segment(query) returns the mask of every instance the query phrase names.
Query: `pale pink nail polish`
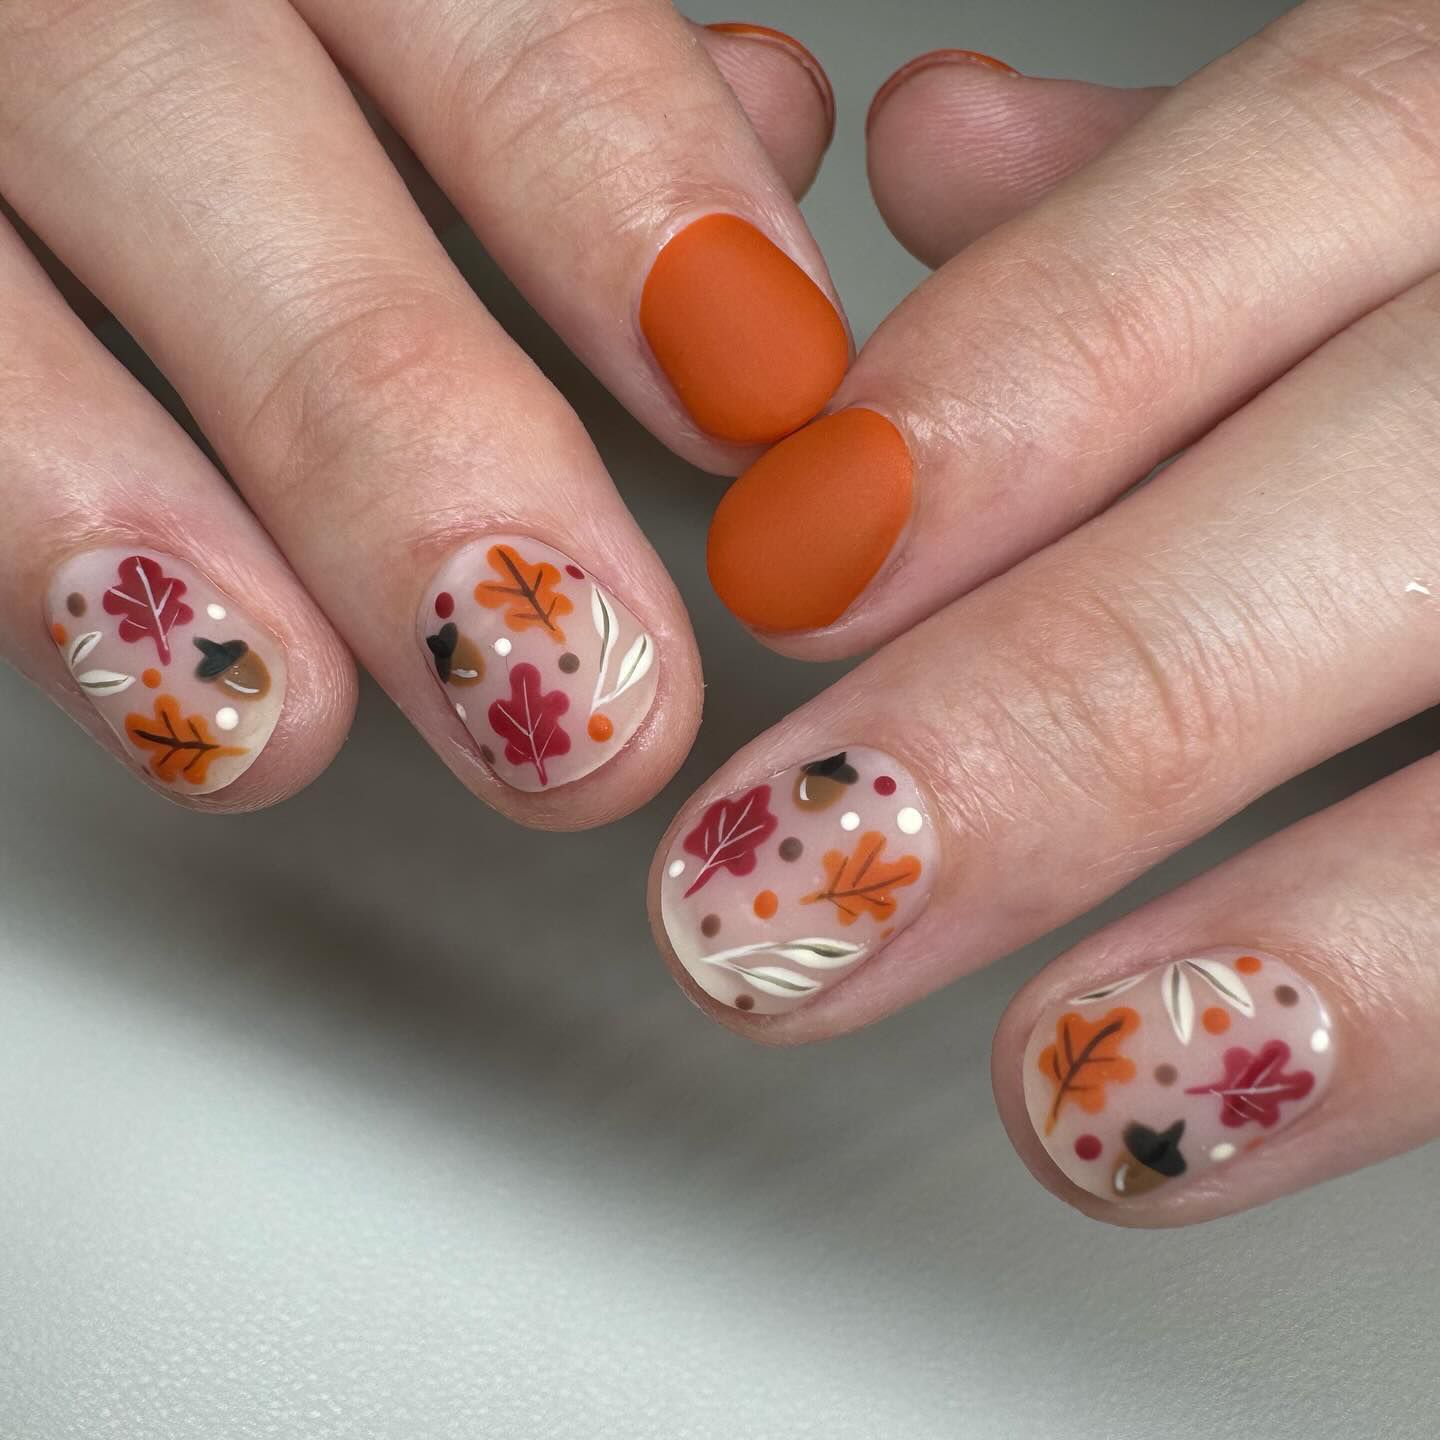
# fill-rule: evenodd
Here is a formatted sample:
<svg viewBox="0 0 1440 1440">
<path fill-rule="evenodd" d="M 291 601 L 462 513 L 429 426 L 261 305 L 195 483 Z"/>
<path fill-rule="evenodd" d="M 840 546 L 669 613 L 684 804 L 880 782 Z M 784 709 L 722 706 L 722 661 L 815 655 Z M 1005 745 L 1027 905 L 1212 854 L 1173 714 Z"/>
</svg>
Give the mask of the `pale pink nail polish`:
<svg viewBox="0 0 1440 1440">
<path fill-rule="evenodd" d="M 1029 1115 L 1048 1153 L 1066 1176 L 1092 1194 L 1112 1200 L 1147 1194 L 1234 1160 L 1266 1142 L 1321 1102 L 1335 1063 L 1333 1027 L 1327 1009 L 1314 988 L 1291 965 L 1260 952 L 1228 948 L 1185 957 L 1128 978 L 1098 986 L 1048 1008 L 1029 1040 L 1024 1061 L 1024 1088 Z"/>
<path fill-rule="evenodd" d="M 630 610 L 596 577 L 557 550 L 530 537 L 501 535 L 474 542 L 450 557 L 426 586 L 416 633 L 427 664 L 491 771 L 506 784 L 523 791 L 550 790 L 585 777 L 614 757 L 637 730 L 653 705 L 658 683 L 656 644 Z"/>
<path fill-rule="evenodd" d="M 51 634 L 75 681 L 153 782 L 177 793 L 208 794 L 229 785 L 251 765 L 272 734 L 281 713 L 286 685 L 285 653 L 276 638 L 190 564 L 171 556 L 139 548 L 115 547 L 78 554 L 58 567 L 46 600 Z"/>
<path fill-rule="evenodd" d="M 733 795 L 713 801 L 684 822 L 666 858 L 661 899 L 663 924 L 676 955 L 702 990 L 726 1006 L 757 1013 L 780 1013 L 812 999 L 864 964 L 919 914 L 929 896 L 937 868 L 938 839 L 916 782 L 893 758 L 869 747 L 850 747 L 793 767 Z"/>
</svg>

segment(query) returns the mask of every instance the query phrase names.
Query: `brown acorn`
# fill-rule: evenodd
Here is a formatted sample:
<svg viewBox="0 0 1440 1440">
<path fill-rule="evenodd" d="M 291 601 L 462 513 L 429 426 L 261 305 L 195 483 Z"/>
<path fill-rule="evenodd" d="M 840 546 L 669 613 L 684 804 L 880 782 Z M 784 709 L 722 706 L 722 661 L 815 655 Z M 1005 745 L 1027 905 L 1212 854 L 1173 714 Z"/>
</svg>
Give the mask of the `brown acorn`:
<svg viewBox="0 0 1440 1440">
<path fill-rule="evenodd" d="M 485 667 L 482 653 L 474 643 L 461 635 L 453 622 L 446 622 L 437 633 L 426 638 L 426 643 L 432 654 L 438 675 L 443 684 L 464 687 L 476 684 L 483 678 Z"/>
<path fill-rule="evenodd" d="M 828 809 L 842 798 L 848 788 L 858 782 L 858 772 L 847 761 L 845 751 L 824 759 L 803 765 L 795 781 L 793 794 L 794 802 L 799 809 L 813 812 Z"/>
<path fill-rule="evenodd" d="M 263 661 L 243 640 L 216 642 L 197 636 L 193 642 L 203 655 L 194 673 L 201 680 L 215 682 L 240 699 L 255 700 L 267 694 L 271 683 L 268 670 Z"/>
<path fill-rule="evenodd" d="M 1129 1155 L 1118 1164 L 1112 1178 L 1112 1187 L 1117 1195 L 1131 1196 L 1145 1194 L 1185 1172 L 1187 1167 L 1179 1146 L 1186 1123 L 1181 1119 L 1164 1131 L 1158 1132 L 1138 1123 L 1131 1124 L 1125 1130 L 1122 1137 Z"/>
</svg>

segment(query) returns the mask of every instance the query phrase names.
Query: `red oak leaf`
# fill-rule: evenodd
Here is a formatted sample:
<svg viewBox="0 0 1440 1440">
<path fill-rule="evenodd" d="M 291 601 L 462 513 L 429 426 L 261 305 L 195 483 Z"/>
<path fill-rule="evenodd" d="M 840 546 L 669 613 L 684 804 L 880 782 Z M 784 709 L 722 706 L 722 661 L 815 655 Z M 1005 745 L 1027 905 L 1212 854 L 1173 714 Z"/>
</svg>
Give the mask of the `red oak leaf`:
<svg viewBox="0 0 1440 1440">
<path fill-rule="evenodd" d="M 514 765 L 534 764 L 541 787 L 548 784 L 545 762 L 548 757 L 567 754 L 571 748 L 570 737 L 560 725 L 559 718 L 569 707 L 569 696 L 560 689 L 544 692 L 539 668 L 529 663 L 519 663 L 510 672 L 512 692 L 508 699 L 494 701 L 488 709 L 489 724 L 494 732 L 506 741 L 505 758 Z"/>
<path fill-rule="evenodd" d="M 1285 1075 L 1284 1068 L 1291 1058 L 1290 1046 L 1278 1039 L 1266 1043 L 1259 1051 L 1253 1053 L 1243 1047 L 1229 1047 L 1224 1054 L 1224 1076 L 1208 1085 L 1188 1088 L 1186 1094 L 1214 1094 L 1221 1098 L 1221 1122 L 1228 1127 L 1239 1128 L 1252 1121 L 1268 1129 L 1280 1120 L 1282 1102 L 1300 1100 L 1310 1093 L 1314 1084 L 1313 1073 L 1303 1070 Z"/>
<path fill-rule="evenodd" d="M 759 785 L 739 797 L 718 799 L 706 810 L 699 823 L 685 838 L 683 848 L 703 861 L 700 871 L 685 893 L 687 897 L 700 889 L 722 866 L 738 876 L 748 875 L 756 866 L 756 850 L 778 825 L 778 818 L 767 808 L 771 793 L 769 785 Z"/>
<path fill-rule="evenodd" d="M 119 582 L 105 591 L 102 608 L 109 614 L 121 616 L 118 633 L 121 640 L 134 643 L 148 637 L 153 638 L 161 663 L 169 664 L 171 657 L 168 636 L 173 627 L 189 623 L 193 618 L 193 610 L 180 600 L 188 586 L 182 581 L 166 576 L 158 562 L 133 554 L 122 560 L 118 566 Z"/>
</svg>

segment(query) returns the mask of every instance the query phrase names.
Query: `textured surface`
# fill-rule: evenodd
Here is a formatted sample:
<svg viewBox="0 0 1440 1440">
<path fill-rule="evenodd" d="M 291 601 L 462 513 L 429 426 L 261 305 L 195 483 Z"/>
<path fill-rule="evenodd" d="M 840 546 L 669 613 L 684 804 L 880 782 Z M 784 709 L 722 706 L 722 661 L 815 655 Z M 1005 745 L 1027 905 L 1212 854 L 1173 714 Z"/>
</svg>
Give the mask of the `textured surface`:
<svg viewBox="0 0 1440 1440">
<path fill-rule="evenodd" d="M 185 815 L 128 777 L 11 675 L 0 675 L 0 1238 L 0 1436 L 22 1440 L 1214 1440 L 1417 1440 L 1434 1435 L 1440 1264 L 1433 1239 L 1440 1152 L 1433 1148 L 1251 1215 L 1181 1234 L 1123 1234 L 1081 1219 L 1039 1189 L 1015 1159 L 991 1109 L 988 1038 L 1008 994 L 1080 926 L 863 1035 L 799 1053 L 763 1053 L 700 1020 L 655 959 L 640 901 L 646 862 L 669 814 L 729 750 L 833 675 L 762 655 L 707 593 L 700 564 L 711 486 L 661 455 L 463 251 L 476 282 L 581 406 L 628 496 L 680 577 L 705 646 L 710 705 L 700 746 L 680 780 L 646 813 L 587 837 L 545 837 L 510 829 L 462 792 L 380 695 L 367 691 L 353 742 L 326 778 L 280 811 L 227 821 Z M 1132 81 L 1174 77 L 1256 24 L 1260 0 L 915 3 L 779 0 L 762 15 L 814 42 L 840 90 L 841 135 L 809 210 L 863 335 L 918 275 L 865 206 L 858 132 L 865 101 L 893 62 L 936 42 L 977 46 L 1026 67 Z M 1120 899 L 1111 913 L 1436 743 L 1430 717 L 1278 794 Z"/>
</svg>

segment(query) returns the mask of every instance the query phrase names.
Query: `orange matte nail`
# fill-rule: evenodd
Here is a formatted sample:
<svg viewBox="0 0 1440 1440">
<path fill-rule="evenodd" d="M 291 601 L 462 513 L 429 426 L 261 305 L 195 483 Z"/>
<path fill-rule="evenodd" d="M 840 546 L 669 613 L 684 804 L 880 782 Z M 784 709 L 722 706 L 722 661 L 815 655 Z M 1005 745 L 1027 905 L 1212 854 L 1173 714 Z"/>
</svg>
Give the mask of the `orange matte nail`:
<svg viewBox="0 0 1440 1440">
<path fill-rule="evenodd" d="M 977 51 L 950 48 L 932 51 L 913 58 L 898 69 L 884 82 L 873 98 L 866 117 L 866 133 L 868 134 L 881 108 L 901 86 L 919 72 L 941 65 L 955 64 L 979 66 L 1013 77 L 1021 77 L 1021 72 L 1004 62 Z"/>
<path fill-rule="evenodd" d="M 836 119 L 836 103 L 833 89 L 827 73 L 815 55 L 798 40 L 782 31 L 767 26 L 744 22 L 719 22 L 708 24 L 705 28 L 714 33 L 772 44 L 785 50 L 802 65 L 819 92 L 829 134 L 833 138 Z"/>
<path fill-rule="evenodd" d="M 640 326 L 658 363 L 696 424 L 710 435 L 739 444 L 770 443 L 790 433 L 819 412 L 843 377 L 849 358 L 848 338 L 835 307 L 809 276 L 755 227 L 733 215 L 715 214 L 691 223 L 662 248 L 645 283 L 640 304 Z"/>
<path fill-rule="evenodd" d="M 770 450 L 736 480 L 717 508 L 709 532 L 707 562 L 712 585 L 728 608 L 749 626 L 760 631 L 787 632 L 819 629 L 836 622 L 868 585 L 890 553 L 911 512 L 912 463 L 906 442 L 892 423 L 874 411 L 856 408 L 819 419 Z"/>
</svg>

